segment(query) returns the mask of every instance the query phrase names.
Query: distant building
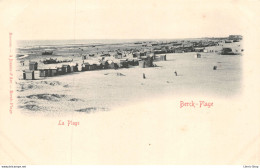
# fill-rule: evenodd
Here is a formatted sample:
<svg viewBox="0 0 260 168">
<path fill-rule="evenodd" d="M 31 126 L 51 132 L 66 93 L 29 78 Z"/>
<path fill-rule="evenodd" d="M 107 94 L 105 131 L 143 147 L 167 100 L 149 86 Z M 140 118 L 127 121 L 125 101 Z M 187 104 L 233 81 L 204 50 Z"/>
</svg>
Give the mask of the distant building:
<svg viewBox="0 0 260 168">
<path fill-rule="evenodd" d="M 243 36 L 241 35 L 229 35 L 228 39 L 231 40 L 235 40 L 236 41 L 244 39 L 243 38 Z"/>
<path fill-rule="evenodd" d="M 232 43 L 234 41 L 232 40 L 225 40 L 225 43 Z"/>
</svg>

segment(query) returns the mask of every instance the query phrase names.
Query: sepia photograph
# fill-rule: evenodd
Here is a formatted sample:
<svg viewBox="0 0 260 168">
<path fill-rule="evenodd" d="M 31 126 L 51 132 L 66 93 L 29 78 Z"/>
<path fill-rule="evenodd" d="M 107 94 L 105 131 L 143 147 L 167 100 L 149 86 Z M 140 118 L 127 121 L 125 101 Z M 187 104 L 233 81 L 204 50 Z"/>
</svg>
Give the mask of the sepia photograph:
<svg viewBox="0 0 260 168">
<path fill-rule="evenodd" d="M 74 112 L 79 112 L 87 113 L 101 111 L 108 111 L 117 106 L 123 106 L 127 103 L 133 101 L 140 101 L 154 97 L 159 97 L 162 95 L 178 95 L 181 93 L 206 94 L 223 97 L 231 97 L 241 94 L 242 70 L 243 38 L 241 35 L 230 35 L 226 37 L 212 37 L 158 40 L 151 39 L 147 40 L 45 40 L 18 41 L 18 45 L 16 49 L 17 98 L 18 106 L 22 112 L 51 115 Z M 204 102 L 200 106 L 208 106 L 208 102 Z"/>
<path fill-rule="evenodd" d="M 10 0 L 2 0 L 0 4 L 1 40 L 0 60 L 2 64 L 0 76 L 1 84 L 0 89 L 0 165 L 12 166 L 43 165 L 188 165 L 239 165 L 247 168 L 260 167 L 260 117 L 259 94 L 260 90 L 259 75 L 260 71 L 259 64 L 259 10 L 260 0 L 215 0 L 211 1 L 193 0 L 74 0 Z"/>
</svg>

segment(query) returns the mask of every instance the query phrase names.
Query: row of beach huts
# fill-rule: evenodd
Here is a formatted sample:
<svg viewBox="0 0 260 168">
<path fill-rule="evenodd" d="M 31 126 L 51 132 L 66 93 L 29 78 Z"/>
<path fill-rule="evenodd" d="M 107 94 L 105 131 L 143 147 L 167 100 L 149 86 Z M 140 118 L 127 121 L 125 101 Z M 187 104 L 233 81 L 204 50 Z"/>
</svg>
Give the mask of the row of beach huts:
<svg viewBox="0 0 260 168">
<path fill-rule="evenodd" d="M 63 75 L 75 72 L 90 71 L 106 69 L 107 69 L 130 68 L 134 66 L 138 66 L 141 68 L 153 67 L 154 66 L 153 62 L 156 61 L 166 61 L 166 55 L 154 56 L 144 56 L 137 58 L 116 59 L 112 60 L 106 59 L 104 56 L 102 59 L 98 60 L 83 60 L 82 64 L 74 63 L 58 65 L 56 67 L 39 69 L 38 66 L 38 62 L 32 61 L 29 62 L 29 69 L 23 71 L 23 79 L 26 80 L 34 80 L 43 78 L 48 77 L 52 77 L 60 75 Z"/>
</svg>

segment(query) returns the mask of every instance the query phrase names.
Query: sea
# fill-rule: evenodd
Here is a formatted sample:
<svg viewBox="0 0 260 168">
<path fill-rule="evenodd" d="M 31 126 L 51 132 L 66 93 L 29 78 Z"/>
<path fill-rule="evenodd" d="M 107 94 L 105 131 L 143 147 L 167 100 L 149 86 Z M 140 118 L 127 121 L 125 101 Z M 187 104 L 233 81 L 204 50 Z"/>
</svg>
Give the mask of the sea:
<svg viewBox="0 0 260 168">
<path fill-rule="evenodd" d="M 17 48 L 26 48 L 43 47 L 62 46 L 77 46 L 88 45 L 107 44 L 112 44 L 129 43 L 149 41 L 156 42 L 168 42 L 178 40 L 184 40 L 182 39 L 79 39 L 73 40 L 75 39 L 70 39 L 68 40 L 18 40 L 17 43 Z"/>
<path fill-rule="evenodd" d="M 113 44 L 124 43 L 128 43 L 144 41 L 150 41 L 146 39 L 86 39 L 84 40 L 18 40 L 17 43 L 17 47 L 20 48 L 29 47 L 33 47 L 42 46 L 40 47 L 49 46 L 76 46 L 87 45 L 106 44 Z"/>
</svg>

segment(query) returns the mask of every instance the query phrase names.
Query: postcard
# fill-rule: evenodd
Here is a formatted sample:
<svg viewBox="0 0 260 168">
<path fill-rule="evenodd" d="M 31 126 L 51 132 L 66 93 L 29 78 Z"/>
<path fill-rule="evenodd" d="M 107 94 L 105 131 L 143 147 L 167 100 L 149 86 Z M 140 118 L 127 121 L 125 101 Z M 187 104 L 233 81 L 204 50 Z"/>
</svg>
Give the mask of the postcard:
<svg viewBox="0 0 260 168">
<path fill-rule="evenodd" d="M 259 37 L 259 9 L 260 1 L 224 0 L 203 1 L 199 0 L 127 0 L 123 1 L 115 0 L 44 0 L 31 1 L 27 0 L 0 1 L 1 49 L 0 98 L 1 102 L 0 119 L 0 165 L 238 165 L 256 167 L 260 165 L 260 128 Z"/>
</svg>

